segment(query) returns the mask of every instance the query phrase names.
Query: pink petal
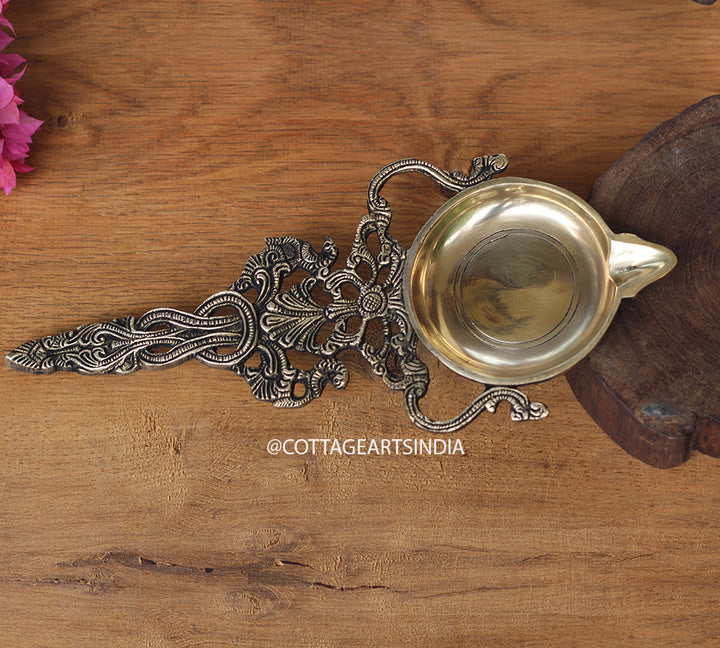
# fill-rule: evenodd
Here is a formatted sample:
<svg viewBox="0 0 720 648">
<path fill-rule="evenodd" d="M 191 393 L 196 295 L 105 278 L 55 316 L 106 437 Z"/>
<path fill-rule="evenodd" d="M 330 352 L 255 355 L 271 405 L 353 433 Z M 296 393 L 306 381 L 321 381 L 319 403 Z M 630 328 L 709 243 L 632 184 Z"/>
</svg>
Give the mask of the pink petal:
<svg viewBox="0 0 720 648">
<path fill-rule="evenodd" d="M 12 25 L 8 19 L 3 15 L 0 15 L 0 25 L 10 32 L 12 36 L 15 36 L 15 31 Z"/>
<path fill-rule="evenodd" d="M 20 109 L 18 121 L 12 123 L 0 124 L 0 133 L 7 139 L 21 140 L 31 142 L 31 137 L 39 128 L 44 122 L 28 116 L 24 111 Z"/>
<path fill-rule="evenodd" d="M 26 172 L 32 168 L 25 166 L 23 162 L 29 153 L 29 145 L 31 141 L 31 136 L 35 133 L 42 123 L 41 121 L 28 116 L 24 111 L 19 110 L 19 121 L 15 123 L 4 124 L 0 124 L 0 142 L 2 146 L 0 150 L 2 157 L 11 162 L 16 171 Z"/>
<path fill-rule="evenodd" d="M 4 49 L 8 45 L 15 39 L 15 33 L 11 25 L 7 19 L 0 15 L 0 50 Z"/>
<path fill-rule="evenodd" d="M 9 160 L 9 161 L 13 168 L 17 172 L 22 172 L 24 173 L 32 171 L 35 168 L 26 165 L 22 162 L 17 160 Z"/>
<path fill-rule="evenodd" d="M 3 157 L 4 158 L 11 161 L 24 160 L 29 153 L 29 142 L 5 137 Z"/>
<path fill-rule="evenodd" d="M 6 106 L 0 109 L 0 125 L 7 125 L 17 123 L 19 119 L 19 110 L 17 107 L 17 105 L 12 102 Z"/>
<path fill-rule="evenodd" d="M 29 145 L 31 141 L 31 136 L 35 133 L 42 123 L 41 121 L 28 116 L 24 111 L 20 110 L 19 121 L 14 123 L 4 124 L 0 124 L 0 142 L 2 142 L 2 157 L 14 163 L 25 159 L 29 153 Z M 24 170 L 17 167 L 16 170 Z"/>
<path fill-rule="evenodd" d="M 13 86 L 4 79 L 0 79 L 0 107 L 5 106 L 11 102 L 15 96 L 15 90 Z"/>
<path fill-rule="evenodd" d="M 14 85 L 17 80 L 21 78 L 25 71 L 25 66 L 26 60 L 21 56 L 17 54 L 0 54 L 0 76 L 5 79 L 8 83 Z"/>
<path fill-rule="evenodd" d="M 19 112 L 19 120 L 17 127 L 24 137 L 30 138 L 40 127 L 44 123 L 43 121 L 29 116 L 24 110 L 20 109 Z"/>
<path fill-rule="evenodd" d="M 2 167 L 0 170 L 0 185 L 8 196 L 12 190 L 16 185 L 16 178 L 15 171 L 9 161 L 3 159 Z"/>
<path fill-rule="evenodd" d="M 18 123 L 20 117 L 19 110 L 17 106 L 17 102 L 13 100 L 0 109 L 0 125 L 6 125 L 16 123 Z"/>
</svg>

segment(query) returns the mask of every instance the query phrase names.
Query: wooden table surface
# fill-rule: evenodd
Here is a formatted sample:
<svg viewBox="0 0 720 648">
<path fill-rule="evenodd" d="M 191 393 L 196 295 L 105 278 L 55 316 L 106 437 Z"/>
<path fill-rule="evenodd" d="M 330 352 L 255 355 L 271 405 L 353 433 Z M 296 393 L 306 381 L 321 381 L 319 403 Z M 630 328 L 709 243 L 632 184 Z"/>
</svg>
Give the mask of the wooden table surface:
<svg viewBox="0 0 720 648">
<path fill-rule="evenodd" d="M 272 438 L 428 438 L 407 421 L 400 394 L 389 392 L 359 360 L 349 359 L 351 381 L 344 393 L 331 389 L 304 409 L 286 412 L 254 400 L 244 380 L 192 361 L 162 373 L 142 371 L 126 377 L 28 376 L 0 367 L 0 644 L 13 647 L 368 646 L 717 646 L 720 629 L 720 482 L 717 459 L 697 454 L 681 467 L 659 471 L 628 456 L 597 427 L 575 400 L 563 377 L 527 388 L 528 395 L 549 405 L 551 416 L 537 423 L 511 423 L 506 406 L 456 434 L 466 454 L 449 456 L 270 456 L 265 447 Z M 47 121 L 32 145 L 33 170 L 1 204 L 0 337 L 4 353 L 26 340 L 162 305 L 191 311 L 209 295 L 230 285 L 266 236 L 292 234 L 319 246 L 331 234 L 345 257 L 364 207 L 366 184 L 379 167 L 411 155 L 450 169 L 464 168 L 475 155 L 504 151 L 511 160 L 510 174 L 551 181 L 587 197 L 594 180 L 653 126 L 719 89 L 720 9 L 684 0 L 372 2 L 14 0 L 6 10 L 19 35 L 12 47 L 31 61 L 19 88 L 29 113 Z M 405 246 L 444 198 L 428 180 L 404 176 L 387 189 L 394 208 L 393 232 Z M 478 386 L 451 374 L 424 352 L 433 380 L 426 408 L 437 417 L 454 414 L 477 393 Z"/>
</svg>

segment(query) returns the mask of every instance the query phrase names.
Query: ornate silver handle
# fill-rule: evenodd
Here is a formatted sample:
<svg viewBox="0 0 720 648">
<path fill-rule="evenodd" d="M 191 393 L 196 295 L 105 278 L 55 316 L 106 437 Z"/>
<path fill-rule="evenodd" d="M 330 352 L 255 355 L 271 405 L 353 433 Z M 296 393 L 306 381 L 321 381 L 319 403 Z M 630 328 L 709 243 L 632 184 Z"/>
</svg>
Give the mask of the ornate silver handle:
<svg viewBox="0 0 720 648">
<path fill-rule="evenodd" d="M 266 248 L 249 259 L 240 277 L 228 290 L 209 297 L 192 314 L 168 308 L 153 309 L 139 318 L 127 317 L 97 324 L 86 324 L 72 331 L 46 337 L 21 345 L 6 356 L 8 366 L 25 372 L 46 374 L 61 370 L 89 374 L 127 374 L 138 369 L 168 367 L 193 357 L 212 367 L 227 368 L 246 379 L 255 397 L 279 407 L 298 407 L 319 396 L 328 383 L 341 390 L 348 382 L 348 370 L 335 355 L 346 349 L 357 349 L 390 389 L 403 391 L 407 412 L 414 424 L 426 431 L 450 433 L 466 425 L 484 410 L 493 411 L 500 400 L 509 401 L 513 420 L 534 420 L 548 415 L 545 405 L 531 402 L 520 391 L 505 387 L 488 388 L 455 418 L 440 423 L 427 417 L 419 410 L 419 400 L 425 395 L 429 381 L 427 366 L 417 357 L 417 338 L 409 322 L 402 295 L 405 249 L 388 233 L 392 209 L 379 192 L 393 175 L 413 171 L 429 176 L 446 188 L 456 191 L 481 183 L 507 167 L 505 155 L 493 155 L 474 159 L 469 174 L 446 172 L 421 160 L 405 159 L 386 166 L 375 175 L 368 188 L 368 214 L 361 219 L 345 268 L 332 269 L 339 253 L 336 244 L 328 237 L 319 253 L 308 242 L 292 237 L 266 238 Z M 285 352 L 292 349 L 318 357 L 311 370 L 295 368 Z M 301 282 L 283 291 L 283 280 L 295 272 L 305 273 Z M 372 253 L 367 243 L 372 235 L 379 240 L 379 253 Z M 321 305 L 312 293 L 320 289 L 326 294 L 327 305 Z M 381 334 L 372 340 L 367 327 L 372 320 Z M 370 277 L 363 279 L 358 272 L 360 264 L 367 264 Z M 244 295 L 252 289 L 258 292 L 253 302 Z M 234 311 L 228 315 L 215 315 L 226 306 Z"/>
</svg>

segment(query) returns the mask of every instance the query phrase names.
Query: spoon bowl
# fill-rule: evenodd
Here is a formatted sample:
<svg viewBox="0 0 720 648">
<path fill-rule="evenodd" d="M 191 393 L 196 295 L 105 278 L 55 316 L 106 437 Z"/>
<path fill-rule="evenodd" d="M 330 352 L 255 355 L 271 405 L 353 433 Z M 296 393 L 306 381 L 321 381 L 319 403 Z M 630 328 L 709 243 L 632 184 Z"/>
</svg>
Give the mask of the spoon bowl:
<svg viewBox="0 0 720 648">
<path fill-rule="evenodd" d="M 444 363 L 462 376 L 487 384 L 516 385 L 541 381 L 564 372 L 594 348 L 609 325 L 623 297 L 635 295 L 641 288 L 665 275 L 677 263 L 672 251 L 628 234 L 614 235 L 590 204 L 565 189 L 542 182 L 512 177 L 492 180 L 463 191 L 444 204 L 420 231 L 406 257 L 403 286 L 405 303 L 411 321 L 422 342 Z"/>
</svg>

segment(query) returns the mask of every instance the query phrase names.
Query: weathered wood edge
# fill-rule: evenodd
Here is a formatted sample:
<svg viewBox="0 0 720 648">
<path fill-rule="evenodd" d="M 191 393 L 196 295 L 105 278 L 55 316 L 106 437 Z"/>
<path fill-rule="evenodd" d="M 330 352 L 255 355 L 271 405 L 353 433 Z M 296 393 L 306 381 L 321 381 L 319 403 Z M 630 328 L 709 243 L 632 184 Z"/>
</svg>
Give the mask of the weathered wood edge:
<svg viewBox="0 0 720 648">
<path fill-rule="evenodd" d="M 630 409 L 593 369 L 591 361 L 586 358 L 569 370 L 566 376 L 571 389 L 583 407 L 610 438 L 632 456 L 650 465 L 660 468 L 669 468 L 679 465 L 688 459 L 695 445 L 695 426 L 684 428 L 680 430 L 657 430 L 643 424 L 634 417 Z"/>
<path fill-rule="evenodd" d="M 688 459 L 694 450 L 716 457 L 720 457 L 720 421 L 711 416 L 697 414 L 689 420 L 665 424 L 662 418 L 655 418 L 652 426 L 638 420 L 630 407 L 605 382 L 593 368 L 592 353 L 565 374 L 573 392 L 586 410 L 595 421 L 614 441 L 635 458 L 655 467 L 667 468 L 679 465 Z M 613 193 L 605 187 L 622 187 L 633 170 L 635 160 L 645 152 L 659 147 L 707 110 L 720 109 L 720 95 L 712 95 L 690 106 L 676 116 L 659 124 L 614 163 L 595 183 L 589 201 L 601 214 L 608 211 L 607 198 Z"/>
</svg>

